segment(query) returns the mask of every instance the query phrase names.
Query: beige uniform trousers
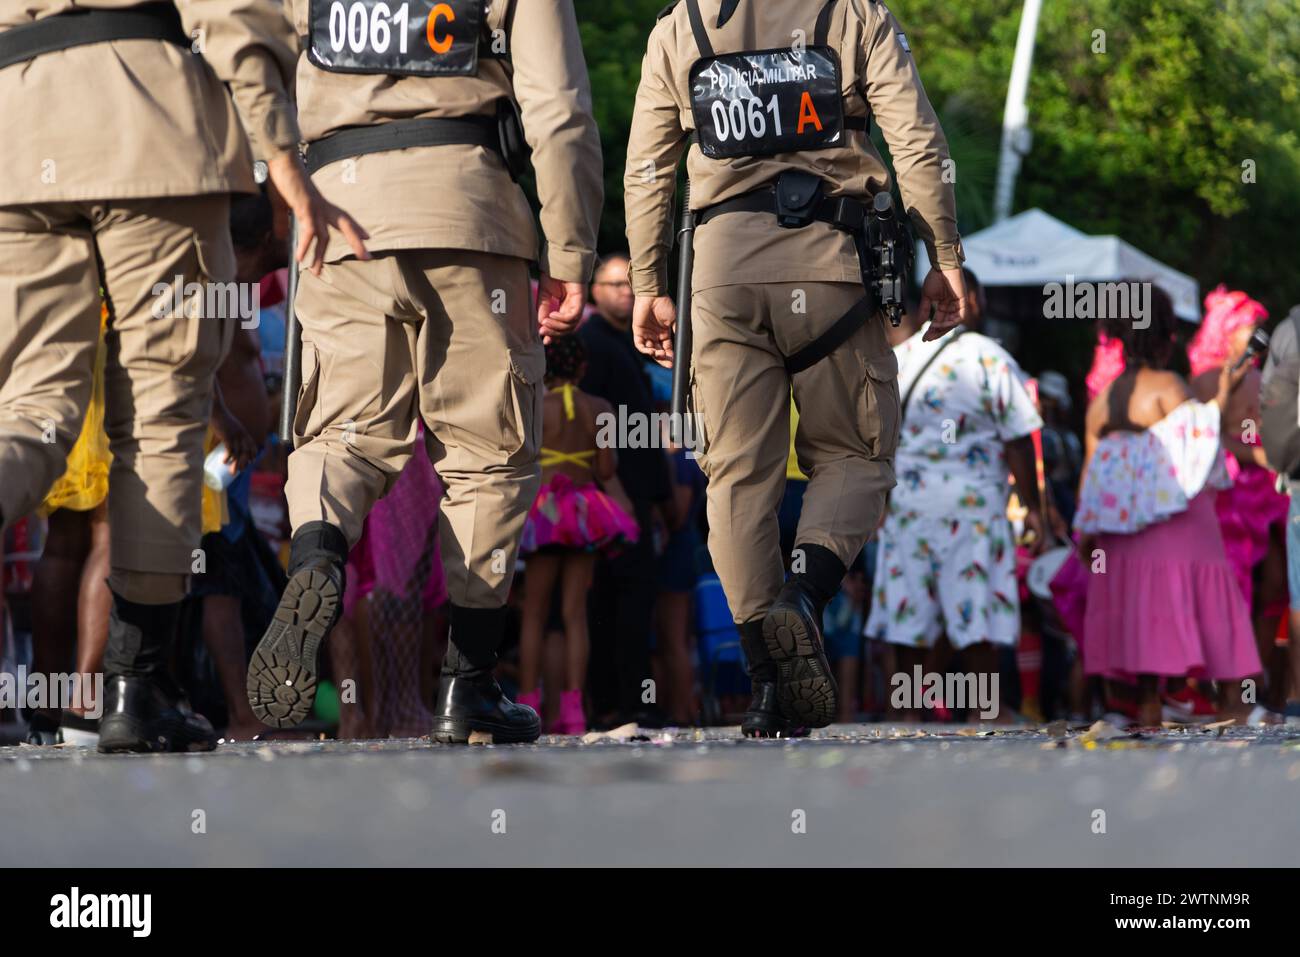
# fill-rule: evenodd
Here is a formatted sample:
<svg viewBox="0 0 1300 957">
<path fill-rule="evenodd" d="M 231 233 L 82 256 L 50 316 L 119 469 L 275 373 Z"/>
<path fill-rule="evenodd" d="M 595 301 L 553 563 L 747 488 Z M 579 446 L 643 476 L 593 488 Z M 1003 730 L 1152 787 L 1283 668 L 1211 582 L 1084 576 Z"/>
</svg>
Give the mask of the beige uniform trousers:
<svg viewBox="0 0 1300 957">
<path fill-rule="evenodd" d="M 815 544 L 829 549 L 848 565 L 877 527 L 888 491 L 895 485 L 893 462 L 900 425 L 897 363 L 885 337 L 883 317 L 873 317 L 834 353 L 791 378 L 782 359 L 811 342 L 864 294 L 860 283 L 808 282 L 718 286 L 693 293 L 691 318 L 693 333 L 692 386 L 700 464 L 706 474 L 710 552 L 736 623 L 763 616 L 784 581 L 777 513 L 784 492 L 789 445 L 791 389 L 800 414 L 794 443 L 800 468 L 809 478 L 795 544 Z"/>
<path fill-rule="evenodd" d="M 450 601 L 465 607 L 490 608 L 503 606 L 511 584 L 522 525 L 538 489 L 545 357 L 532 314 L 527 265 L 523 259 L 464 250 L 426 249 L 385 252 L 368 261 L 347 260 L 325 266 L 319 278 L 303 273 L 295 306 L 303 329 L 303 380 L 295 423 L 296 447 L 289 459 L 288 499 L 292 526 L 323 520 L 342 528 L 350 545 L 358 542 L 369 509 L 393 484 L 414 450 L 419 420 L 425 423 L 425 447 L 446 488 L 440 531 L 441 549 Z"/>
<path fill-rule="evenodd" d="M 234 261 L 228 231 L 228 195 L 64 203 L 0 207 L 0 512 L 9 523 L 33 511 L 65 468 L 66 457 L 78 436 L 90 397 L 100 321 L 100 286 L 108 297 L 105 427 L 113 456 L 109 500 L 113 588 L 127 600 L 163 604 L 183 597 L 200 541 L 203 444 L 210 410 L 213 378 L 233 335 L 234 321 L 171 309 L 173 285 L 233 281 Z"/>
</svg>

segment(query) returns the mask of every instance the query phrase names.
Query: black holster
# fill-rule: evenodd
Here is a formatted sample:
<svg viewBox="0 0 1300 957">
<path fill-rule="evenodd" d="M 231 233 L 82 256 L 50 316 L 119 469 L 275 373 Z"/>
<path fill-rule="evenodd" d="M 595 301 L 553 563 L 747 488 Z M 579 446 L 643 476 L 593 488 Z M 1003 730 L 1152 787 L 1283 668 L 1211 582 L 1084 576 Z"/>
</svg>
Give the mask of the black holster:
<svg viewBox="0 0 1300 957">
<path fill-rule="evenodd" d="M 506 95 L 497 101 L 496 115 L 501 154 L 505 165 L 512 179 L 517 182 L 528 169 L 531 151 L 525 138 L 521 114 L 518 105 L 512 97 Z"/>
</svg>

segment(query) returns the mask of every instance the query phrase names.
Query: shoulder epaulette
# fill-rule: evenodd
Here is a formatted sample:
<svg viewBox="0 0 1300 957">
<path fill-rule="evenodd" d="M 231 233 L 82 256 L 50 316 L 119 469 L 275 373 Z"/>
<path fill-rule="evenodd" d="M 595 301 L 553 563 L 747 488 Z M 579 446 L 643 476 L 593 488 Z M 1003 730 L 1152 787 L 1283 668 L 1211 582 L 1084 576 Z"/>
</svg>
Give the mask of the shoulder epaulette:
<svg viewBox="0 0 1300 957">
<path fill-rule="evenodd" d="M 671 0 L 657 14 L 656 19 L 659 20 L 669 15 L 677 4 L 678 0 Z"/>
</svg>

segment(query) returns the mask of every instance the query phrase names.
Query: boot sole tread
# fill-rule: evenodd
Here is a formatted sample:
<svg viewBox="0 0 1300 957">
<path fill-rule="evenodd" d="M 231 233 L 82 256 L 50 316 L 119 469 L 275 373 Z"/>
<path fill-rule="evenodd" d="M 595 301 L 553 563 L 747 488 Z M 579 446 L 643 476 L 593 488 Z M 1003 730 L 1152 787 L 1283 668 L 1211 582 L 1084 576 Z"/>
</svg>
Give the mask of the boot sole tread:
<svg viewBox="0 0 1300 957">
<path fill-rule="evenodd" d="M 261 723 L 276 728 L 289 728 L 298 726 L 311 711 L 317 688 L 317 657 L 322 643 L 339 617 L 341 603 L 337 583 L 319 569 L 301 569 L 291 577 L 267 631 L 259 643 L 249 664 L 246 687 L 249 704 Z"/>
<path fill-rule="evenodd" d="M 802 613 L 793 607 L 777 604 L 769 611 L 763 622 L 764 641 L 778 672 L 777 690 L 778 704 L 784 717 L 793 725 L 814 728 L 826 727 L 832 723 L 837 712 L 837 689 L 819 636 Z"/>
</svg>

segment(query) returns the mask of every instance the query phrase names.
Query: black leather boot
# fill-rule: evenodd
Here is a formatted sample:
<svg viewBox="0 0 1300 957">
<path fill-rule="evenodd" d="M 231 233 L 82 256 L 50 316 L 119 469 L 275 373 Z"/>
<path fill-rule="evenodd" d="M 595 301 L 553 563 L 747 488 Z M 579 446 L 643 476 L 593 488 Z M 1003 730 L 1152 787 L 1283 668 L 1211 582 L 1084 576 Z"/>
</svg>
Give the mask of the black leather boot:
<svg viewBox="0 0 1300 957">
<path fill-rule="evenodd" d="M 783 715 L 792 723 L 818 728 L 832 724 L 837 712 L 837 689 L 830 666 L 825 656 L 822 635 L 822 614 L 826 604 L 838 589 L 846 572 L 844 564 L 828 549 L 815 545 L 800 545 L 794 550 L 796 555 L 802 554 L 804 569 L 785 583 L 763 621 L 763 636 L 777 672 L 777 701 Z"/>
<path fill-rule="evenodd" d="M 214 750 L 219 739 L 207 718 L 192 711 L 169 681 L 147 677 L 112 675 L 106 677 L 104 689 L 104 712 L 99 725 L 98 750 L 103 753 L 166 751 L 177 752 Z"/>
<path fill-rule="evenodd" d="M 769 654 L 763 636 L 763 619 L 756 619 L 738 626 L 751 680 L 752 698 L 749 706 L 742 719 L 741 730 L 743 736 L 753 738 L 785 738 L 806 736 L 809 729 L 793 725 L 781 712 L 777 699 L 777 669 Z"/>
<path fill-rule="evenodd" d="M 292 540 L 287 585 L 271 623 L 251 658 L 245 687 L 252 710 L 265 725 L 278 728 L 293 727 L 301 723 L 311 710 L 317 688 L 317 660 L 321 645 L 341 616 L 348 545 L 342 530 L 326 522 L 310 522 L 298 529 Z"/>
<path fill-rule="evenodd" d="M 447 653 L 443 663 L 431 737 L 436 743 L 467 744 L 472 731 L 490 734 L 494 743 L 532 743 L 541 735 L 540 719 L 532 708 L 512 702 L 507 698 L 493 676 L 497 649 L 504 634 L 507 612 L 505 608 L 473 609 L 452 605 L 450 609 L 450 635 Z"/>
<path fill-rule="evenodd" d="M 210 723 L 203 717 L 192 712 L 164 669 L 164 661 L 180 618 L 180 603 L 145 605 L 131 602 L 114 593 L 106 648 L 103 711 L 99 724 L 98 751 L 105 753 L 162 751 L 208 751 L 214 749 L 218 740 Z"/>
</svg>

